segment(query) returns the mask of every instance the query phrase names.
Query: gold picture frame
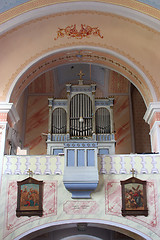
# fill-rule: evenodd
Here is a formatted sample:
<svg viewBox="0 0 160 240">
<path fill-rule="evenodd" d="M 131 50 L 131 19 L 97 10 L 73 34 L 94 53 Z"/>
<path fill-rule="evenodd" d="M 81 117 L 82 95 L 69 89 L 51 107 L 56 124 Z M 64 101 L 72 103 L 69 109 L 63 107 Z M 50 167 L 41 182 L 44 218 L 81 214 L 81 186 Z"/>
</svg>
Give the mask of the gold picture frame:
<svg viewBox="0 0 160 240">
<path fill-rule="evenodd" d="M 23 216 L 30 216 L 28 217 L 35 216 L 40 216 L 40 218 L 43 214 L 42 201 L 43 185 L 43 181 L 39 181 L 31 177 L 27 178 L 27 179 L 20 181 L 17 182 L 18 187 L 17 202 L 16 216 L 18 217 Z"/>
<path fill-rule="evenodd" d="M 121 180 L 122 196 L 122 215 L 124 216 L 133 215 L 131 216 L 136 216 L 141 215 L 148 216 L 147 200 L 146 191 L 146 182 L 134 177 L 132 177 L 126 180 L 122 181 Z"/>
</svg>

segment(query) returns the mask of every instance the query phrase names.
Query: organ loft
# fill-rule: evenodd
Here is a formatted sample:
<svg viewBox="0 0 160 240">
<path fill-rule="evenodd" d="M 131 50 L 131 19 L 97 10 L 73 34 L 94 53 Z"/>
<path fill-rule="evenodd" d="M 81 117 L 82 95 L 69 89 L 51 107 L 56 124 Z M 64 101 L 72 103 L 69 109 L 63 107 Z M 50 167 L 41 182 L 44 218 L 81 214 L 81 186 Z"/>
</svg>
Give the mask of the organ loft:
<svg viewBox="0 0 160 240">
<path fill-rule="evenodd" d="M 64 152 L 64 147 L 69 144 L 78 143 L 88 144 L 95 143 L 99 154 L 114 154 L 115 152 L 114 123 L 113 125 L 113 98 L 95 99 L 96 84 L 85 85 L 82 78 L 83 74 L 81 70 L 79 74 L 80 78 L 77 85 L 66 84 L 67 99 L 58 99 L 50 98 L 48 99 L 49 105 L 49 118 L 48 129 L 47 150 L 47 154 L 52 155 L 52 154 L 56 155 L 60 153 Z"/>
<path fill-rule="evenodd" d="M 73 85 L 71 84 L 66 84 L 67 99 L 58 99 L 50 98 L 48 99 L 49 105 L 49 120 L 48 127 L 47 150 L 47 154 L 52 155 L 65 154 L 65 160 L 64 183 L 67 189 L 69 189 L 72 193 L 72 197 L 76 199 L 79 194 L 79 198 L 90 198 L 90 193 L 86 196 L 87 192 L 85 186 L 89 180 L 90 186 L 90 190 L 92 190 L 97 186 L 98 182 L 97 154 L 101 155 L 105 154 L 114 154 L 115 152 L 114 123 L 113 125 L 113 97 L 102 99 L 95 99 L 96 84 L 87 85 L 83 83 L 83 74 L 80 70 L 78 84 Z M 80 188 L 75 197 L 75 189 L 73 192 L 74 184 L 76 184 L 76 189 L 79 183 Z"/>
</svg>

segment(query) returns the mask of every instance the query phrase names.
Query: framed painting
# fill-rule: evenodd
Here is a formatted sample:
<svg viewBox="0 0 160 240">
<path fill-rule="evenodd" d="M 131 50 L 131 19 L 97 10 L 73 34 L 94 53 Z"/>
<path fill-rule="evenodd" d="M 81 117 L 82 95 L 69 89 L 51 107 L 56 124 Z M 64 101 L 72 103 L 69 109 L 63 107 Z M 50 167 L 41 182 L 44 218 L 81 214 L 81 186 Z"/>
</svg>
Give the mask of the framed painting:
<svg viewBox="0 0 160 240">
<path fill-rule="evenodd" d="M 18 217 L 23 216 L 41 216 L 43 215 L 42 202 L 43 183 L 43 181 L 39 181 L 30 177 L 22 181 L 18 181 L 17 183 L 18 187 L 17 202 L 16 216 Z"/>
<path fill-rule="evenodd" d="M 122 195 L 122 215 L 125 216 L 131 215 L 134 216 L 141 215 L 148 216 L 147 202 L 146 189 L 146 182 L 134 177 L 132 177 L 124 181 L 121 181 Z"/>
</svg>

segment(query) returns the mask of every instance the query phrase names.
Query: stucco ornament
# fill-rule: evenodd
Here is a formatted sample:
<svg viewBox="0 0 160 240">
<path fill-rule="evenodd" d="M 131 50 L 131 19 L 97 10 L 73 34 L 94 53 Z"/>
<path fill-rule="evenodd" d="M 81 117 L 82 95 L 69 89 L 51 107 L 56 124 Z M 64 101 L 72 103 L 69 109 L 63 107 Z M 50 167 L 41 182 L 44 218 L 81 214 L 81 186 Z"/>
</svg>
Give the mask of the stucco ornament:
<svg viewBox="0 0 160 240">
<path fill-rule="evenodd" d="M 103 37 L 100 32 L 100 29 L 97 27 L 92 27 L 88 25 L 82 24 L 81 25 L 80 30 L 77 30 L 77 28 L 76 24 L 68 26 L 65 28 L 58 28 L 57 35 L 58 36 L 53 39 L 56 40 L 59 38 L 61 38 L 67 36 L 68 38 L 72 38 L 81 39 L 86 37 L 90 37 L 91 35 L 101 37 L 99 38 L 103 38 Z"/>
</svg>

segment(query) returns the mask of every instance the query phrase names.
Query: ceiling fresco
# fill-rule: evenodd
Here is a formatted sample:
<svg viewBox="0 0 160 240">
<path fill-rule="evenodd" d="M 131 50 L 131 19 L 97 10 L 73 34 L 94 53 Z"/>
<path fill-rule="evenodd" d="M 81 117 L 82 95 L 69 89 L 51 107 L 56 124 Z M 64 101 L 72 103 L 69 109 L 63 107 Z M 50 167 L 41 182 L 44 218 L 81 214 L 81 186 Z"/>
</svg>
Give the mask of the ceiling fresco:
<svg viewBox="0 0 160 240">
<path fill-rule="evenodd" d="M 27 2 L 32 2 L 32 0 L 1 0 L 0 3 L 0 13 L 2 13 L 6 11 L 19 5 L 23 4 Z M 148 5 L 152 7 L 156 8 L 160 10 L 160 1 L 158 0 L 139 0 L 137 1 L 135 0 L 135 2 L 140 2 Z"/>
</svg>

